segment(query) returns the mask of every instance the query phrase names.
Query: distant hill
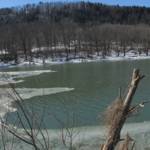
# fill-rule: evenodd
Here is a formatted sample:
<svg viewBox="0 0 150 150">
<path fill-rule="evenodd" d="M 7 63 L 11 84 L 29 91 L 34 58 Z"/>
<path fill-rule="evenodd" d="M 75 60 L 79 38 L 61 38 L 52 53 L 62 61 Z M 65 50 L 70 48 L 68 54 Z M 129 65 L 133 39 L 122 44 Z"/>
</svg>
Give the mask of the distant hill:
<svg viewBox="0 0 150 150">
<path fill-rule="evenodd" d="M 132 25 L 144 23 L 145 24 L 150 24 L 150 8 L 145 7 L 133 6 L 124 6 L 122 7 L 118 5 L 116 6 L 111 6 L 105 5 L 101 3 L 81 2 L 65 2 L 47 3 L 39 2 L 39 4 L 29 4 L 22 6 L 18 6 L 10 8 L 4 8 L 0 9 L 0 23 L 3 24 L 11 24 L 25 22 L 30 22 L 39 21 L 45 19 L 50 19 L 56 21 L 54 22 L 58 22 L 65 19 L 74 21 L 75 22 L 83 24 L 87 22 L 90 22 L 97 21 L 101 23 L 121 24 L 125 24 Z"/>
</svg>

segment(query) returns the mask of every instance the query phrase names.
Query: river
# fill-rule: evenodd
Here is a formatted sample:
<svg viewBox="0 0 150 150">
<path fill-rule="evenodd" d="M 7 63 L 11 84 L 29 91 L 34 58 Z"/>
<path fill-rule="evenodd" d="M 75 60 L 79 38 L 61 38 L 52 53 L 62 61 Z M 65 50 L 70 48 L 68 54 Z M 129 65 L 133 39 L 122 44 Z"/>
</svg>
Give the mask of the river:
<svg viewBox="0 0 150 150">
<path fill-rule="evenodd" d="M 44 118 L 46 125 L 47 129 L 52 130 L 56 130 L 60 128 L 60 124 L 57 120 L 52 114 L 52 111 L 58 118 L 58 119 L 65 122 L 68 114 L 69 114 L 69 119 L 73 118 L 75 122 L 74 127 L 86 127 L 90 130 L 97 127 L 101 126 L 102 121 L 99 115 L 115 100 L 118 95 L 119 89 L 119 85 L 122 84 L 122 97 L 124 101 L 130 83 L 132 75 L 133 69 L 136 68 L 140 69 L 140 75 L 145 75 L 146 77 L 140 82 L 137 90 L 132 102 L 132 105 L 136 104 L 140 102 L 145 101 L 150 99 L 150 70 L 149 68 L 150 60 L 146 59 L 148 60 L 116 61 L 92 62 L 88 63 L 82 63 L 68 64 L 56 65 L 34 66 L 21 67 L 0 69 L 1 71 L 12 72 L 29 71 L 23 76 L 19 76 L 13 80 L 16 81 L 24 80 L 21 82 L 15 84 L 16 88 L 26 88 L 26 94 L 32 94 L 31 98 L 25 98 L 26 102 L 33 105 L 40 115 L 42 113 L 44 104 L 46 105 L 45 110 L 46 114 Z M 137 131 L 144 123 L 150 122 L 150 104 L 146 104 L 146 108 L 140 108 L 137 112 L 138 115 L 140 111 L 140 116 L 136 117 L 129 118 L 126 123 L 126 130 L 133 131 L 131 130 L 137 127 Z M 43 73 L 39 74 L 35 74 L 29 75 L 28 73 L 33 70 L 38 72 L 42 70 Z M 46 89 L 53 90 L 52 94 L 47 94 L 43 96 Z M 34 97 L 34 93 L 31 88 L 37 89 L 35 96 Z M 12 112 L 12 116 L 16 116 L 16 112 Z M 52 72 L 43 72 L 50 69 Z M 39 90 L 42 90 L 41 94 L 39 94 Z M 15 103 L 11 105 L 15 108 Z M 71 120 L 69 125 L 71 128 Z M 149 146 L 149 142 L 145 146 Z M 141 147 L 143 148 L 143 144 Z"/>
</svg>

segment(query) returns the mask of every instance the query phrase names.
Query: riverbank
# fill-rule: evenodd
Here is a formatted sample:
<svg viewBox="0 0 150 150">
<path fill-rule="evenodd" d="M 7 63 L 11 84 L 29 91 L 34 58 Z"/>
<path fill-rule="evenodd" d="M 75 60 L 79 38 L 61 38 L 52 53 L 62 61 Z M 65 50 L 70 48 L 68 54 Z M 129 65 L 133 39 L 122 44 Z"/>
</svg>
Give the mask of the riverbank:
<svg viewBox="0 0 150 150">
<path fill-rule="evenodd" d="M 106 59 L 102 58 L 102 54 L 100 53 L 99 57 L 96 52 L 94 55 L 93 53 L 92 58 L 83 57 L 79 57 L 79 54 L 78 54 L 76 59 L 73 58 L 74 54 L 70 54 L 69 57 L 70 58 L 67 62 L 66 59 L 66 57 L 58 58 L 60 57 L 52 58 L 54 59 L 50 58 L 46 59 L 42 57 L 37 58 L 33 58 L 33 63 L 28 60 L 26 62 L 24 57 L 18 57 L 18 64 L 15 64 L 15 61 L 13 60 L 6 63 L 4 62 L 0 62 L 0 67 L 20 67 L 24 66 L 39 65 L 51 65 L 58 64 L 75 63 L 91 62 L 100 61 L 114 61 L 131 60 L 148 59 L 150 59 L 150 55 L 146 56 L 145 52 L 140 55 L 137 54 L 139 53 L 135 50 L 131 50 L 128 52 L 126 52 L 126 56 L 122 53 L 121 52 L 118 58 L 117 55 L 116 51 L 111 50 L 109 56 L 106 56 Z"/>
</svg>

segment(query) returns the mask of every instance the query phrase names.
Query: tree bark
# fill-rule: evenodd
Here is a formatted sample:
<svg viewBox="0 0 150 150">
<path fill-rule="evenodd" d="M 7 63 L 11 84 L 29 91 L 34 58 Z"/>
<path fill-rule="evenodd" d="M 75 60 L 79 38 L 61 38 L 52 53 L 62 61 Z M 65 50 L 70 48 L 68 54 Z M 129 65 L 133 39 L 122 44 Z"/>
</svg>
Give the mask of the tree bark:
<svg viewBox="0 0 150 150">
<path fill-rule="evenodd" d="M 138 84 L 141 79 L 145 77 L 146 76 L 142 76 L 142 78 L 139 74 L 139 69 L 135 69 L 134 68 L 133 73 L 131 84 L 126 98 L 122 107 L 121 113 L 118 120 L 113 121 L 110 126 L 108 134 L 106 141 L 102 147 L 101 149 L 104 150 L 114 150 L 116 145 L 120 140 L 120 133 L 126 119 L 128 117 L 130 105 L 137 88 Z"/>
</svg>

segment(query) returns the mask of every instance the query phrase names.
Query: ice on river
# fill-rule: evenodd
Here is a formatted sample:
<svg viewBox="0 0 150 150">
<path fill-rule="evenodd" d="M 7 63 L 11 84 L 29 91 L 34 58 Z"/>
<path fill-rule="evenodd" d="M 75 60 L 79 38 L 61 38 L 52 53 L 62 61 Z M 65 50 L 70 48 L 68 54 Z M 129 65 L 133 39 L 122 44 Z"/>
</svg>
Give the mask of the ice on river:
<svg viewBox="0 0 150 150">
<path fill-rule="evenodd" d="M 24 81 L 22 80 L 13 80 L 19 78 L 23 78 L 31 76 L 35 76 L 43 73 L 55 72 L 56 71 L 46 70 L 35 70 L 33 71 L 21 71 L 7 72 L 0 72 L 0 85 L 4 85 L 10 83 L 19 83 Z"/>
<path fill-rule="evenodd" d="M 8 104 L 16 100 L 20 100 L 23 99 L 23 100 L 31 98 L 36 96 L 40 96 L 53 94 L 63 92 L 67 92 L 75 89 L 71 88 L 63 87 L 57 87 L 55 88 L 41 88 L 37 89 L 33 88 L 16 88 L 15 91 L 12 89 L 8 88 L 4 89 L 0 89 L 0 96 L 1 94 L 0 101 L 0 105 L 1 107 L 6 106 L 7 106 L 8 109 Z M 15 93 L 17 92 L 19 95 L 19 96 Z"/>
<path fill-rule="evenodd" d="M 87 150 L 98 150 L 104 143 L 107 133 L 107 129 L 103 126 L 90 126 L 92 127 L 87 127 L 75 128 L 76 131 L 80 131 L 74 139 L 74 146 L 78 146 L 76 145 L 82 146 L 78 149 L 82 150 L 84 149 Z M 125 124 L 121 133 L 121 139 L 124 139 L 128 133 L 132 140 L 133 139 L 135 141 L 135 145 L 134 150 L 141 150 L 150 149 L 150 122 L 144 122 L 142 123 L 135 123 Z M 56 135 L 57 135 L 61 134 L 58 132 L 54 132 L 56 133 L 50 134 L 50 135 L 53 140 L 50 142 L 54 143 L 54 139 L 56 144 L 55 150 L 63 150 L 70 149 L 66 146 L 69 146 L 69 140 L 65 147 L 62 144 L 61 139 L 59 139 L 59 135 L 56 139 Z M 53 132 L 49 130 L 49 133 Z M 53 146 L 52 150 L 54 148 Z M 54 147 L 54 144 L 53 145 Z"/>
<path fill-rule="evenodd" d="M 4 88 L 0 88 L 0 103 L 1 109 L 3 106 L 3 109 L 0 110 L 0 114 L 5 114 L 2 112 L 6 112 L 3 110 L 4 108 L 7 109 L 9 111 L 16 111 L 16 109 L 11 107 L 11 102 L 16 100 L 27 99 L 37 96 L 40 96 L 53 94 L 57 93 L 70 91 L 74 89 L 72 88 L 63 87 L 45 88 L 38 89 L 34 88 L 16 88 L 15 91 L 13 89 L 9 88 L 9 84 L 7 87 L 7 84 L 12 83 L 19 83 L 25 81 L 23 80 L 15 80 L 18 78 L 23 78 L 31 76 L 35 76 L 44 73 L 56 72 L 55 71 L 47 70 L 36 70 L 34 71 L 23 71 L 5 72 L 0 72 L 0 85 L 4 85 L 6 87 Z M 19 95 L 19 96 L 15 93 L 16 90 Z"/>
<path fill-rule="evenodd" d="M 82 126 L 84 127 L 73 128 L 73 135 L 72 149 L 85 150 L 99 150 L 103 143 L 104 144 L 107 134 L 107 128 L 106 128 L 103 126 Z M 144 122 L 142 123 L 137 123 L 125 124 L 121 133 L 121 139 L 124 139 L 126 136 L 128 131 L 129 136 L 135 141 L 135 145 L 134 150 L 142 150 L 149 149 L 150 147 L 150 122 Z M 63 142 L 61 138 L 62 133 L 60 129 L 56 130 L 48 129 L 47 131 L 43 130 L 42 131 L 42 135 L 38 134 L 37 138 L 38 138 L 41 143 L 44 143 L 43 136 L 43 134 L 46 138 L 48 134 L 49 138 L 49 141 L 50 149 L 53 150 L 53 149 L 58 150 L 68 150 L 71 142 L 68 137 L 65 141 L 65 145 L 63 145 Z M 33 148 L 29 145 L 25 143 L 21 143 L 24 148 L 25 149 L 32 150 Z M 12 141 L 10 139 L 9 141 L 11 145 L 11 141 L 15 142 L 13 138 L 12 138 Z M 64 134 L 66 134 L 67 133 L 65 129 L 64 130 Z M 21 128 L 20 130 L 19 133 L 23 132 Z M 70 132 L 72 129 L 69 129 Z M 35 133 L 37 132 L 35 129 Z"/>
<path fill-rule="evenodd" d="M 16 89 L 19 94 L 22 98 L 23 99 L 28 99 L 36 96 L 40 96 L 53 94 L 63 92 L 67 92 L 75 89 L 72 88 L 62 87 L 63 88 L 59 87 L 55 87 L 57 88 L 45 88 L 41 89 L 43 88 L 38 89 L 32 88 L 22 88 L 22 89 L 20 88 Z"/>
</svg>

